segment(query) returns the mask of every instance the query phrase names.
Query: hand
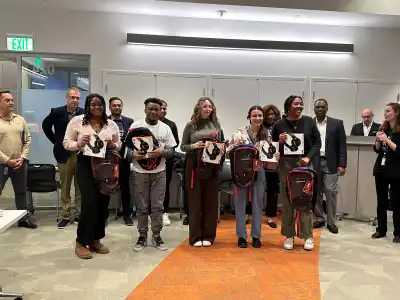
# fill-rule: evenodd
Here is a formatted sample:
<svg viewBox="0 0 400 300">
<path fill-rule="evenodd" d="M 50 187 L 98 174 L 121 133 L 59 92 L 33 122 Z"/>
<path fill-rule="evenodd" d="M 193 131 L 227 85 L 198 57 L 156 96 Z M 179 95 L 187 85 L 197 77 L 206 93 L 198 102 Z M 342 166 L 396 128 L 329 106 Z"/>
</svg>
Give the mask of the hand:
<svg viewBox="0 0 400 300">
<path fill-rule="evenodd" d="M 193 144 L 192 143 L 192 148 L 195 149 L 203 148 L 205 147 L 205 143 L 201 141 L 199 141 L 197 142 Z"/>
<path fill-rule="evenodd" d="M 23 157 L 19 157 L 21 158 L 17 158 L 16 161 L 15 159 L 16 163 L 14 167 L 16 169 L 22 167 L 23 164 L 25 160 Z"/>
<path fill-rule="evenodd" d="M 85 134 L 87 135 L 83 135 L 78 142 L 77 145 L 79 149 L 83 149 L 90 141 L 91 136 L 89 135 L 91 134 Z"/>
<path fill-rule="evenodd" d="M 9 159 L 6 164 L 7 164 L 8 167 L 14 168 L 16 165 L 17 164 L 17 160 L 15 159 Z"/>
<path fill-rule="evenodd" d="M 112 142 L 114 141 L 108 140 L 107 143 L 107 149 L 116 149 L 117 147 L 116 143 Z"/>
<path fill-rule="evenodd" d="M 310 159 L 307 157 L 302 157 L 304 158 L 300 158 L 299 161 L 299 165 L 304 166 L 308 165 L 310 163 Z"/>
<path fill-rule="evenodd" d="M 152 159 L 162 156 L 162 150 L 159 148 L 153 151 L 148 152 L 148 157 L 150 158 L 154 158 Z"/>
<path fill-rule="evenodd" d="M 341 167 L 338 167 L 337 172 L 338 170 L 338 175 L 341 176 L 343 176 L 344 175 L 346 171 L 345 168 Z"/>
<path fill-rule="evenodd" d="M 144 151 L 134 151 L 132 156 L 133 160 L 137 161 L 140 160 L 145 159 Z"/>
<path fill-rule="evenodd" d="M 279 135 L 279 141 L 282 145 L 287 139 L 287 134 L 285 133 L 283 133 Z"/>
<path fill-rule="evenodd" d="M 377 136 L 377 139 L 381 142 L 386 142 L 387 140 L 387 136 L 383 131 L 379 131 L 376 136 Z"/>
</svg>

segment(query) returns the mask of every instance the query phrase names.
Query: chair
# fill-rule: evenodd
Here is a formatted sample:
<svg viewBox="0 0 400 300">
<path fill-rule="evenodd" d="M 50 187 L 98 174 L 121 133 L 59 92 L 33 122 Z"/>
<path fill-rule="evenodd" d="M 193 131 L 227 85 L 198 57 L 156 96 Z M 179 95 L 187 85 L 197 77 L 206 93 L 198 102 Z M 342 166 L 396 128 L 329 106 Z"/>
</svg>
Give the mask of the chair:
<svg viewBox="0 0 400 300">
<path fill-rule="evenodd" d="M 16 300 L 21 300 L 23 299 L 23 295 L 22 293 L 18 293 L 2 292 L 1 286 L 0 288 L 0 298 L 14 298 Z"/>
<path fill-rule="evenodd" d="M 222 170 L 219 178 L 220 182 L 220 184 L 218 196 L 218 223 L 220 220 L 221 200 L 221 193 L 229 194 L 230 200 L 234 193 L 234 185 L 232 180 L 231 167 L 230 163 L 229 161 L 225 161 L 222 167 Z"/>
<path fill-rule="evenodd" d="M 184 193 L 185 175 L 184 177 L 185 169 L 183 168 L 177 168 L 173 171 L 179 176 L 180 180 L 177 189 L 177 194 L 178 198 L 180 215 L 180 219 L 182 219 L 183 214 L 184 202 Z"/>
<path fill-rule="evenodd" d="M 29 210 L 33 213 L 34 209 L 32 195 L 32 193 L 44 193 L 57 192 L 57 223 L 59 219 L 60 196 L 59 193 L 60 186 L 60 182 L 56 179 L 56 175 L 57 171 L 56 166 L 49 164 L 28 164 L 27 179 L 28 205 Z"/>
</svg>

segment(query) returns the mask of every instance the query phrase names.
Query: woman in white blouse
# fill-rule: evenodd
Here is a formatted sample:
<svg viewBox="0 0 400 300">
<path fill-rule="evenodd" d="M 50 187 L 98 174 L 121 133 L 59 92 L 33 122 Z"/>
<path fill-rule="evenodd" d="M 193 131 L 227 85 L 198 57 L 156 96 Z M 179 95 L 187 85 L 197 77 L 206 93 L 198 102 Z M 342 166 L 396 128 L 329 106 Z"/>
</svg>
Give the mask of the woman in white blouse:
<svg viewBox="0 0 400 300">
<path fill-rule="evenodd" d="M 97 253 L 104 254 L 110 253 L 108 249 L 100 241 L 105 235 L 105 221 L 109 203 L 110 197 L 100 193 L 95 181 L 92 170 L 92 159 L 93 153 L 99 153 L 98 149 L 93 151 L 93 147 L 101 148 L 102 140 L 106 148 L 118 150 L 121 146 L 118 126 L 111 120 L 107 119 L 106 110 L 106 105 L 103 97 L 98 94 L 91 94 L 86 98 L 84 114 L 74 117 L 68 124 L 63 144 L 66 149 L 72 151 L 79 151 L 78 155 L 76 172 L 77 182 L 81 193 L 82 201 L 81 216 L 78 225 L 75 253 L 79 258 L 86 259 L 92 258 L 91 250 Z"/>
</svg>

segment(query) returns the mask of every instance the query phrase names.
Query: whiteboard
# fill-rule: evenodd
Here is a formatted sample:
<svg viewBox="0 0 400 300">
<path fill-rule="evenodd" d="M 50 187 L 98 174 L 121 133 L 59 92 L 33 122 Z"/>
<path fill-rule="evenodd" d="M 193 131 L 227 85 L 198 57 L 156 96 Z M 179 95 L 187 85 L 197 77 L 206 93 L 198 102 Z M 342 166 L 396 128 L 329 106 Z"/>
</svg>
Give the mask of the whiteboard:
<svg viewBox="0 0 400 300">
<path fill-rule="evenodd" d="M 399 93 L 399 88 L 397 84 L 391 83 L 383 83 L 359 82 L 358 85 L 357 101 L 356 118 L 356 123 L 362 122 L 361 114 L 363 109 L 367 108 L 371 108 L 375 114 L 374 121 L 377 123 L 381 124 L 384 118 L 383 114 L 386 104 L 392 102 L 397 102 L 397 98 Z"/>
<path fill-rule="evenodd" d="M 313 101 L 309 107 L 312 112 L 311 116 L 315 116 L 313 109 L 314 101 L 320 98 L 326 99 L 328 103 L 328 116 L 343 120 L 345 130 L 347 135 L 350 135 L 351 129 L 356 122 L 355 116 L 356 112 L 357 85 L 355 82 L 337 81 L 312 81 Z"/>
<path fill-rule="evenodd" d="M 228 139 L 237 128 L 244 126 L 249 123 L 247 116 L 249 108 L 255 105 L 261 105 L 258 101 L 258 86 L 257 79 L 253 78 L 228 78 L 211 77 L 210 82 L 212 96 L 216 106 L 221 125 L 224 131 L 225 138 Z"/>
<path fill-rule="evenodd" d="M 300 96 L 303 98 L 305 106 L 304 107 L 304 114 L 309 116 L 309 99 L 307 99 L 305 91 L 307 90 L 307 82 L 303 79 L 259 79 L 259 100 L 262 107 L 268 104 L 272 104 L 278 107 L 279 111 L 283 111 L 284 103 L 286 99 L 291 95 L 295 95 Z"/>
<path fill-rule="evenodd" d="M 193 111 L 198 99 L 206 94 L 208 80 L 208 76 L 188 76 L 166 75 L 156 75 L 157 97 L 167 102 L 167 118 L 176 123 L 180 139 L 181 139 L 185 125 L 190 121 Z"/>
<path fill-rule="evenodd" d="M 121 98 L 124 106 L 122 114 L 127 117 L 133 118 L 136 121 L 145 117 L 144 110 L 144 102 L 147 98 L 156 96 L 156 80 L 154 75 L 150 74 L 121 74 L 105 73 L 106 93 L 106 103 L 108 107 L 108 99 L 115 96 Z"/>
</svg>

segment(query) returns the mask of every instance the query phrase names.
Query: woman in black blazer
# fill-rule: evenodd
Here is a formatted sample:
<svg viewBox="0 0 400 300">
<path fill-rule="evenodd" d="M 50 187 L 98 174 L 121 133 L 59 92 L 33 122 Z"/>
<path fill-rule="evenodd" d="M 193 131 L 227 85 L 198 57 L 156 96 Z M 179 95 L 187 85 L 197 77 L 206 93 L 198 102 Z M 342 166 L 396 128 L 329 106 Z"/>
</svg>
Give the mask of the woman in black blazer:
<svg viewBox="0 0 400 300">
<path fill-rule="evenodd" d="M 377 139 L 373 147 L 378 154 L 374 167 L 373 174 L 375 177 L 377 200 L 377 210 L 378 226 L 375 233 L 371 237 L 375 239 L 385 237 L 387 232 L 387 212 L 389 204 L 388 196 L 389 192 L 389 184 L 390 186 L 390 195 L 393 211 L 394 235 L 393 243 L 400 243 L 400 104 L 396 103 L 389 103 L 386 107 L 384 113 L 385 120 L 376 135 Z"/>
</svg>

